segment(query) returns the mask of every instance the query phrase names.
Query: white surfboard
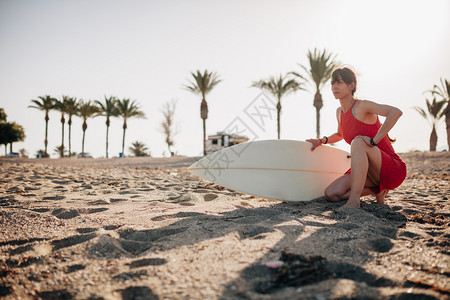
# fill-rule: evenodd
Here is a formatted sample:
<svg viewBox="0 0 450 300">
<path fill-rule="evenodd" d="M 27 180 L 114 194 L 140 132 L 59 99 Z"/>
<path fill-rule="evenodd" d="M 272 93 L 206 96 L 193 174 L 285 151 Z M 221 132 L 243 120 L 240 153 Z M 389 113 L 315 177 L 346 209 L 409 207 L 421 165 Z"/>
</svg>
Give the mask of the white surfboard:
<svg viewBox="0 0 450 300">
<path fill-rule="evenodd" d="M 239 144 L 216 152 L 203 158 L 192 165 L 188 169 L 191 173 L 231 189 L 241 192 L 265 198 L 287 201 L 308 201 L 323 196 L 325 188 L 336 179 L 344 174 L 350 167 L 349 153 L 339 149 L 324 145 L 311 151 L 312 144 L 308 142 L 288 140 L 265 140 Z"/>
</svg>

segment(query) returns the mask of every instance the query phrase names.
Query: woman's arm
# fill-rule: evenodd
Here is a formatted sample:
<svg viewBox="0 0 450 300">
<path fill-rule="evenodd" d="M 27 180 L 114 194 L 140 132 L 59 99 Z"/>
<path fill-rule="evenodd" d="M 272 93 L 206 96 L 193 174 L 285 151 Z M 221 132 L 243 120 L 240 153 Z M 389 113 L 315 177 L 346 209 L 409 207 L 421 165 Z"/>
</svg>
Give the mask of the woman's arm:
<svg viewBox="0 0 450 300">
<path fill-rule="evenodd" d="M 337 132 L 327 137 L 328 141 L 324 138 L 312 139 L 308 139 L 307 141 L 313 144 L 311 151 L 315 150 L 316 148 L 326 142 L 329 143 L 334 143 L 338 142 L 343 139 L 342 133 L 340 125 L 340 113 L 341 109 L 339 107 L 336 112 L 336 116 L 338 123 L 338 127 Z"/>
<path fill-rule="evenodd" d="M 376 144 L 382 140 L 394 126 L 398 120 L 403 114 L 401 110 L 395 107 L 387 105 L 380 104 L 370 101 L 362 101 L 360 107 L 362 113 L 369 114 L 373 114 L 382 116 L 386 118 L 382 125 L 373 139 Z M 370 138 L 369 143 L 370 145 Z"/>
</svg>

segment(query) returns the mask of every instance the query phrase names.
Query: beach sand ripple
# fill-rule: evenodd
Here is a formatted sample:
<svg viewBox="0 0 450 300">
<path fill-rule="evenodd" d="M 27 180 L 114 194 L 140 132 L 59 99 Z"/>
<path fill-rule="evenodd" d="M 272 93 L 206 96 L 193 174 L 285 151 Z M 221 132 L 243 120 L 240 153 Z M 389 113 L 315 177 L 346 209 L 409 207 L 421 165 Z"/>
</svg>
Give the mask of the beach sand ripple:
<svg viewBox="0 0 450 300">
<path fill-rule="evenodd" d="M 450 299 L 450 206 L 448 200 L 450 188 L 450 153 L 417 153 L 401 154 L 408 167 L 408 175 L 403 185 L 389 194 L 385 205 L 376 204 L 373 197 L 364 197 L 360 210 L 342 208 L 343 203 L 329 203 L 323 198 L 308 202 L 288 203 L 261 198 L 234 191 L 191 175 L 185 168 L 199 158 L 176 157 L 169 159 L 137 158 L 113 159 L 64 159 L 50 160 L 0 159 L 0 297 L 14 299 L 253 299 Z"/>
</svg>

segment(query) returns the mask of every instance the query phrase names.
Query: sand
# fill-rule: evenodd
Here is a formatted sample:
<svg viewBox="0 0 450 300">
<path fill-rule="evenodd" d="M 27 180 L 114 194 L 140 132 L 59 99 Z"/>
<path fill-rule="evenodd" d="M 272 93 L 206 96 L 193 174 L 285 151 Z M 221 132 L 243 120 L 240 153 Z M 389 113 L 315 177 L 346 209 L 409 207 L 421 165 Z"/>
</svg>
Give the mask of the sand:
<svg viewBox="0 0 450 300">
<path fill-rule="evenodd" d="M 374 204 L 374 197 L 364 197 L 361 209 L 341 209 L 343 203 L 330 203 L 322 199 L 308 202 L 288 203 L 255 197 L 224 188 L 191 175 L 185 168 L 196 159 L 185 157 L 166 159 L 142 158 L 109 159 L 4 159 L 0 160 L 0 296 L 9 299 L 288 299 L 450 299 L 450 231 L 449 227 L 450 153 L 439 153 L 407 153 L 401 155 L 408 166 L 408 176 L 402 186 L 388 194 L 386 205 Z"/>
</svg>

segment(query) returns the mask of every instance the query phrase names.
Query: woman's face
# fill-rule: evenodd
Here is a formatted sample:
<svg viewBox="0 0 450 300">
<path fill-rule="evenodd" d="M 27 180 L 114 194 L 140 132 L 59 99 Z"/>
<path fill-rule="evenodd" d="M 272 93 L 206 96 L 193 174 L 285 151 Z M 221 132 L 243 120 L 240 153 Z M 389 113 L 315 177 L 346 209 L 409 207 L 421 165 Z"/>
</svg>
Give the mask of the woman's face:
<svg viewBox="0 0 450 300">
<path fill-rule="evenodd" d="M 354 88 L 354 83 L 348 84 L 343 81 L 341 77 L 342 76 L 338 76 L 337 80 L 332 83 L 331 88 L 333 94 L 336 100 L 337 99 L 342 99 L 352 95 L 352 91 Z"/>
</svg>

